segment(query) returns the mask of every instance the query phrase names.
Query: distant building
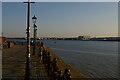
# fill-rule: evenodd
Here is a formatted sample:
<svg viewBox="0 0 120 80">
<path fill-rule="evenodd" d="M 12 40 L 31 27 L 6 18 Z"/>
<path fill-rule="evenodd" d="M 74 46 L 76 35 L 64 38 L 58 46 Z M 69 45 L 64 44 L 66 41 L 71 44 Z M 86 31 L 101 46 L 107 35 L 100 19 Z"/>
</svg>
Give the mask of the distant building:
<svg viewBox="0 0 120 80">
<path fill-rule="evenodd" d="M 104 37 L 100 38 L 92 38 L 89 40 L 98 41 L 120 41 L 120 37 Z"/>
<path fill-rule="evenodd" d="M 96 41 L 104 41 L 108 39 L 104 38 L 98 38 L 94 37 L 96 38 L 92 38 L 89 40 Z"/>
<path fill-rule="evenodd" d="M 89 36 L 78 36 L 78 40 L 90 40 L 91 37 Z"/>
<path fill-rule="evenodd" d="M 119 41 L 120 39 L 120 37 L 108 37 L 105 39 L 112 41 Z"/>
</svg>

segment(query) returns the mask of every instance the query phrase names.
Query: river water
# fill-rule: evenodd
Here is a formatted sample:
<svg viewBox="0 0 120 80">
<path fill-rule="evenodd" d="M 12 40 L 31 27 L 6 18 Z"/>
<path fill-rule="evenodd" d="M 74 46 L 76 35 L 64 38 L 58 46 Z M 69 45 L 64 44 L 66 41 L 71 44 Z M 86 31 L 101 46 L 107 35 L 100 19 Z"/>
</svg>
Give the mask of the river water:
<svg viewBox="0 0 120 80">
<path fill-rule="evenodd" d="M 43 40 L 44 44 L 48 46 L 59 56 L 74 67 L 76 68 L 82 73 L 90 77 L 91 78 L 117 78 L 118 76 L 118 42 L 113 42 L 97 41 L 79 41 L 63 40 Z"/>
<path fill-rule="evenodd" d="M 91 78 L 118 78 L 118 42 L 102 41 L 84 41 L 68 40 L 42 40 L 46 46 L 50 47 L 55 53 L 67 62 L 75 68 L 79 70 L 82 73 L 86 75 Z"/>
</svg>

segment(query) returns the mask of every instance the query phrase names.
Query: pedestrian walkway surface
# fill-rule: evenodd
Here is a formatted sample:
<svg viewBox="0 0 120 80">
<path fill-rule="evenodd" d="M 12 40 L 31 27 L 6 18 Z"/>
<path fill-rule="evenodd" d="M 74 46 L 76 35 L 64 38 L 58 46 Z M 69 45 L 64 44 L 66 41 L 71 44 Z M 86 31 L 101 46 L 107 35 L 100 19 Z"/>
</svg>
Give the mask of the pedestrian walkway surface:
<svg viewBox="0 0 120 80">
<path fill-rule="evenodd" d="M 26 59 L 26 46 L 22 45 L 16 45 L 12 47 L 11 48 L 3 49 L 2 61 L 2 79 L 5 80 L 24 80 L 25 75 Z M 39 50 L 36 50 L 36 55 L 31 55 L 30 62 L 30 78 L 33 80 L 49 80 L 49 77 L 47 77 L 47 73 L 45 69 L 44 64 L 40 64 L 39 62 L 39 58 L 37 54 Z M 32 54 L 32 50 L 31 48 L 31 52 Z"/>
<path fill-rule="evenodd" d="M 31 74 L 31 78 L 33 79 L 42 80 L 49 80 L 49 76 L 48 78 L 47 74 L 44 64 L 40 64 L 39 62 L 39 58 L 36 58 L 39 56 L 32 56 L 30 62 L 31 60 L 31 66 L 30 64 L 31 68 L 31 72 L 30 70 Z M 32 60 L 33 59 L 35 60 Z"/>
</svg>

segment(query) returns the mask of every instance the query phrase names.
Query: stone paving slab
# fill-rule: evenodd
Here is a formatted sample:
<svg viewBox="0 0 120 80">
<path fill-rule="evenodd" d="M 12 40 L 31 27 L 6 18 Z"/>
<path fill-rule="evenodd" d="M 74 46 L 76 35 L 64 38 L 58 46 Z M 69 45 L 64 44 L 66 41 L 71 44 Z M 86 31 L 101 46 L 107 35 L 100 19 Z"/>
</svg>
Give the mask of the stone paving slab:
<svg viewBox="0 0 120 80">
<path fill-rule="evenodd" d="M 15 79 L 22 78 L 20 79 L 24 78 L 25 70 L 25 46 L 15 45 L 17 46 L 10 47 L 12 48 L 3 49 L 2 58 L 2 78 L 5 79 L 5 78 L 10 79 Z"/>
<path fill-rule="evenodd" d="M 22 45 L 24 46 L 20 45 L 16 45 L 10 48 L 3 49 L 2 64 L 2 76 L 3 80 L 16 80 L 21 79 L 19 80 L 24 80 L 25 73 L 26 61 L 26 46 Z M 44 64 L 40 64 L 39 62 L 39 58 L 37 54 L 38 54 L 39 51 L 37 47 L 36 50 L 37 48 L 36 53 L 36 55 L 32 55 L 31 55 L 30 59 L 30 76 L 31 80 L 49 80 L 49 78 L 47 76 L 46 69 L 45 71 Z M 31 48 L 31 53 L 32 54 L 32 46 Z"/>
</svg>

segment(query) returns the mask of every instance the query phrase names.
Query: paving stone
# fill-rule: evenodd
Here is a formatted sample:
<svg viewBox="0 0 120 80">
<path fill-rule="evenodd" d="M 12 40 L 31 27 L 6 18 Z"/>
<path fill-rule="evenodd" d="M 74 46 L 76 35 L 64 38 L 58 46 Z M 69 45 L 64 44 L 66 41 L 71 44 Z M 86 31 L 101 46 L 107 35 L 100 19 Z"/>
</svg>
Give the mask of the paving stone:
<svg viewBox="0 0 120 80">
<path fill-rule="evenodd" d="M 4 49 L 3 50 L 3 55 L 2 60 L 3 58 L 2 63 L 2 76 L 3 80 L 6 79 L 15 80 L 19 80 L 17 79 L 23 80 L 25 75 L 26 61 L 26 52 L 25 54 L 26 50 L 26 46 L 19 45 L 15 45 L 15 46 L 10 48 Z M 30 76 L 31 80 L 33 79 L 34 80 L 49 80 L 49 78 L 47 76 L 46 69 L 45 71 L 44 64 L 40 64 L 39 62 L 39 58 L 38 55 L 31 55 L 30 60 Z M 37 54 L 39 50 L 36 50 L 36 54 Z M 32 52 L 32 46 L 31 48 L 31 54 Z"/>
</svg>

